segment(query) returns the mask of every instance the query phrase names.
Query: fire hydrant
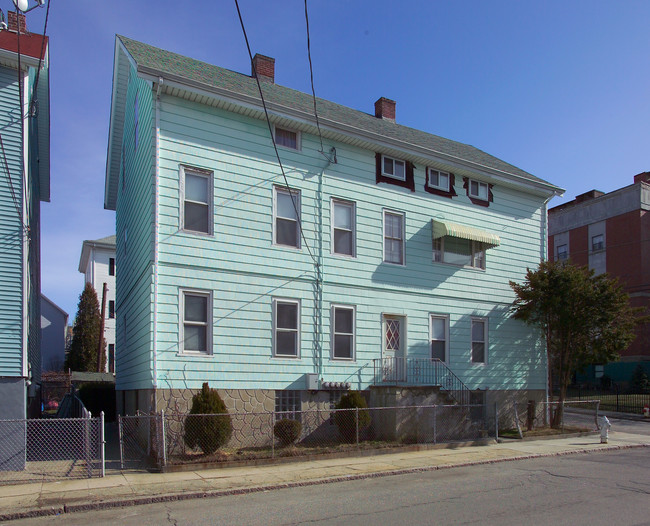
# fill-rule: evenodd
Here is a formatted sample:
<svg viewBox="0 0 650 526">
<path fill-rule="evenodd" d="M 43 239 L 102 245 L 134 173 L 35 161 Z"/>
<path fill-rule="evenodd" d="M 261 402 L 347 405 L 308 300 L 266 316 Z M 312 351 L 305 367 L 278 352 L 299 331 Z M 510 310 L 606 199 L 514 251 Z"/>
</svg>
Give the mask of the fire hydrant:
<svg viewBox="0 0 650 526">
<path fill-rule="evenodd" d="M 608 443 L 608 439 L 609 429 L 611 428 L 611 424 L 607 417 L 603 416 L 601 420 L 601 434 L 600 432 L 601 439 L 601 443 L 605 444 Z"/>
</svg>

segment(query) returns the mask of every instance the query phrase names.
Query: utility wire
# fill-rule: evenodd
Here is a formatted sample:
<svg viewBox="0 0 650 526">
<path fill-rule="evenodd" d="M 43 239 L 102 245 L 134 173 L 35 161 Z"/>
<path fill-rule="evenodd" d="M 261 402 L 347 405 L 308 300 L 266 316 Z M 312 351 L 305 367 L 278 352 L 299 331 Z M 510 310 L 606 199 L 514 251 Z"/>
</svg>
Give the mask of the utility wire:
<svg viewBox="0 0 650 526">
<path fill-rule="evenodd" d="M 314 113 L 319 136 L 321 149 L 319 153 L 324 154 L 324 150 L 322 136 L 319 121 L 317 110 L 313 74 L 313 69 L 311 56 L 310 43 L 310 37 L 309 22 L 308 13 L 307 0 L 304 0 L 305 14 L 306 25 L 308 57 L 310 70 L 310 76 L 313 101 Z"/>
<path fill-rule="evenodd" d="M 302 223 L 300 215 L 294 199 L 294 195 L 288 182 L 277 147 L 268 111 L 262 90 L 260 81 L 258 77 L 246 31 L 238 2 L 238 0 L 235 0 L 235 3 L 246 44 L 249 56 L 257 84 L 260 96 L 271 138 L 277 159 L 286 187 L 289 191 L 292 203 L 296 214 L 297 222 L 301 237 L 315 266 L 318 267 L 319 265 L 308 244 L 302 227 Z"/>
<path fill-rule="evenodd" d="M 37 91 L 41 69 L 41 66 L 44 53 L 46 38 L 49 15 L 50 5 L 52 0 L 48 0 L 48 2 L 46 10 L 46 14 L 42 36 L 42 41 L 41 48 L 37 70 L 31 99 L 29 107 L 29 114 L 33 116 L 34 105 L 34 101 L 38 106 L 38 100 Z"/>
</svg>

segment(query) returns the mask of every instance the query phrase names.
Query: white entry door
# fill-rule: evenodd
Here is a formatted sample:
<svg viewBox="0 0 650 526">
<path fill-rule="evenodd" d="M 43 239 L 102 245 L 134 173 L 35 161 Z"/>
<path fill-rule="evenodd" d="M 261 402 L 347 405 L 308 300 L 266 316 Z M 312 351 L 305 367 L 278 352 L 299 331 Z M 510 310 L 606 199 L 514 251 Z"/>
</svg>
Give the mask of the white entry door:
<svg viewBox="0 0 650 526">
<path fill-rule="evenodd" d="M 383 372 L 385 381 L 394 381 L 398 382 L 405 381 L 406 377 L 405 348 L 405 317 L 393 315 L 383 315 Z"/>
</svg>

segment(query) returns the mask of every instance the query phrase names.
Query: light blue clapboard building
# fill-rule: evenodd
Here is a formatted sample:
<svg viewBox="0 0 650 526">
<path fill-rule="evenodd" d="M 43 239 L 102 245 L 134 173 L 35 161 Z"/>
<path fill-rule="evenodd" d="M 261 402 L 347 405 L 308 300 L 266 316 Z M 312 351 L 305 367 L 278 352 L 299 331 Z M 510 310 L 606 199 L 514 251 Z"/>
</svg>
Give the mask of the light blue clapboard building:
<svg viewBox="0 0 650 526">
<path fill-rule="evenodd" d="M 546 370 L 541 334 L 508 316 L 513 297 L 508 280 L 522 280 L 528 267 L 536 267 L 546 252 L 546 203 L 561 189 L 475 148 L 395 123 L 395 101 L 379 98 L 373 115 L 321 99 L 316 99 L 322 142 L 317 130 L 312 96 L 274 83 L 274 59 L 258 55 L 253 59 L 271 121 L 267 124 L 255 76 L 233 72 L 119 36 L 116 40 L 104 207 L 116 211 L 117 263 L 120 267 L 116 287 L 118 408 L 127 413 L 188 406 L 189 394 L 207 380 L 235 410 L 274 409 L 289 410 L 334 402 L 344 389 L 371 390 L 380 386 L 467 388 L 488 402 L 516 393 L 524 397 L 544 397 Z M 271 131 L 282 163 L 278 164 Z"/>
<path fill-rule="evenodd" d="M 41 369 L 40 346 L 40 201 L 49 201 L 49 121 L 48 38 L 40 35 L 25 32 L 24 15 L 21 15 L 20 58 L 18 54 L 18 25 L 15 13 L 9 13 L 8 28 L 0 30 L 0 419 L 22 419 L 40 414 L 40 373 Z"/>
</svg>

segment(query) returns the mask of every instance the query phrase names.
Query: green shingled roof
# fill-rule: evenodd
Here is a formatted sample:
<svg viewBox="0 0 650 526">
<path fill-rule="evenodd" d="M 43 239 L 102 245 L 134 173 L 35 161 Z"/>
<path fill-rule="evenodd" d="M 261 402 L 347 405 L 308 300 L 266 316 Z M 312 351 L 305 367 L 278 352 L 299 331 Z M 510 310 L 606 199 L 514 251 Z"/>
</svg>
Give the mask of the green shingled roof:
<svg viewBox="0 0 650 526">
<path fill-rule="evenodd" d="M 532 182 L 556 188 L 545 181 L 474 147 L 408 127 L 329 101 L 317 97 L 317 110 L 320 118 L 355 128 L 431 151 L 432 155 L 439 153 L 505 173 Z M 199 83 L 208 88 L 218 88 L 260 100 L 256 80 L 249 76 L 157 48 L 122 36 L 117 36 L 136 63 L 139 70 L 146 69 L 180 78 L 194 84 Z M 269 82 L 263 82 L 264 97 L 267 102 L 293 108 L 313 115 L 313 100 L 311 95 Z"/>
</svg>

